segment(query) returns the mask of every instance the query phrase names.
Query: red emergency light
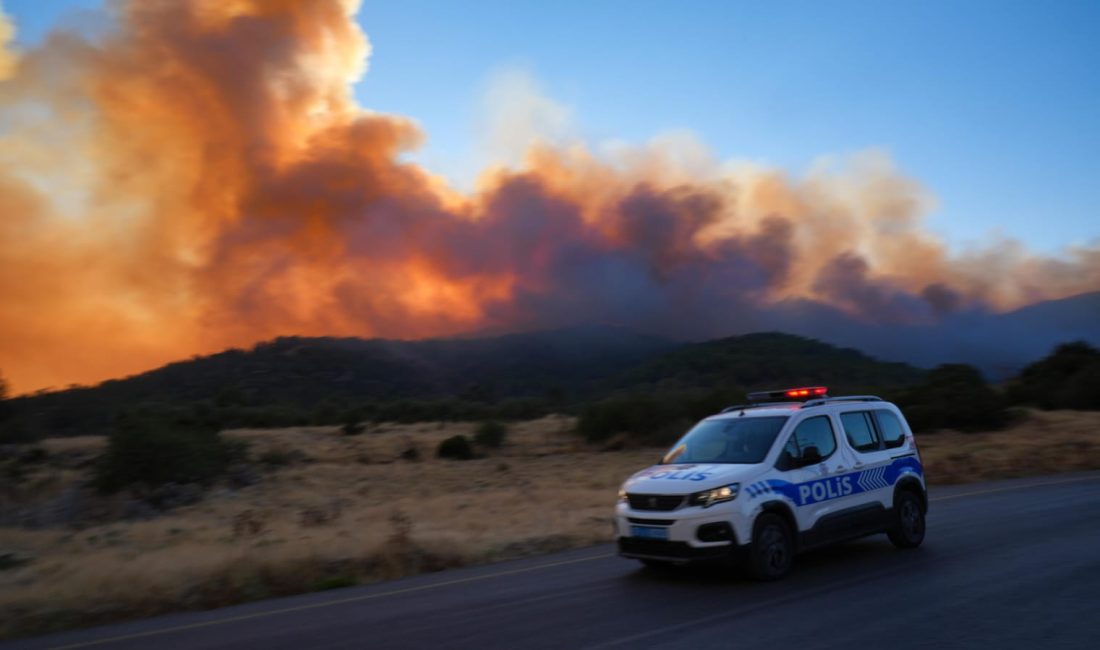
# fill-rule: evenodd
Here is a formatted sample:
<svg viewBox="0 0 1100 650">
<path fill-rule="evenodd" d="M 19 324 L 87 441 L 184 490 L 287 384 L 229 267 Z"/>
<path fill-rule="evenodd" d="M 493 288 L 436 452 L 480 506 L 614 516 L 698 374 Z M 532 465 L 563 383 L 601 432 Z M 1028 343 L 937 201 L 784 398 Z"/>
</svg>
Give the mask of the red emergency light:
<svg viewBox="0 0 1100 650">
<path fill-rule="evenodd" d="M 827 387 L 821 386 L 814 387 L 802 387 L 768 391 L 754 392 L 747 395 L 748 400 L 752 401 L 775 400 L 804 400 L 812 398 L 823 397 L 827 396 Z"/>
</svg>

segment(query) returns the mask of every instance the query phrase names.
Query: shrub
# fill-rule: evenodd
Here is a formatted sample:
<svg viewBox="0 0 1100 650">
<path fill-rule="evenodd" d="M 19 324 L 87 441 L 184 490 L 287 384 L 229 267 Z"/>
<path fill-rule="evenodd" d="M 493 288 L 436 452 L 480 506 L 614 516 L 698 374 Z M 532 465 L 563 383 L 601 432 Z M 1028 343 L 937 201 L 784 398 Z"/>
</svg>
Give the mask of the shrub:
<svg viewBox="0 0 1100 650">
<path fill-rule="evenodd" d="M 477 429 L 474 436 L 474 441 L 477 445 L 488 448 L 500 448 L 504 442 L 508 432 L 507 426 L 497 421 L 484 421 Z"/>
<path fill-rule="evenodd" d="M 917 431 L 928 431 L 947 428 L 963 431 L 977 431 L 1000 429 L 1010 421 L 1007 399 L 987 385 L 978 370 L 971 366 L 962 364 L 944 364 L 930 371 L 923 384 L 902 393 L 897 400 L 912 428 Z"/>
<path fill-rule="evenodd" d="M 583 411 L 578 421 L 578 431 L 588 442 L 602 442 L 616 434 L 624 433 L 650 444 L 664 445 L 674 441 L 678 436 L 686 431 L 692 420 L 693 404 L 682 395 L 669 392 L 669 394 L 635 394 L 612 397 L 590 405 Z"/>
<path fill-rule="evenodd" d="M 0 375 L 0 421 L 2 421 L 8 417 L 10 413 L 10 406 L 8 403 L 8 386 L 2 375 Z"/>
<path fill-rule="evenodd" d="M 463 435 L 457 435 L 446 439 L 441 442 L 438 447 L 437 452 L 438 457 L 459 460 L 468 460 L 474 458 L 473 449 L 468 438 Z"/>
<path fill-rule="evenodd" d="M 215 430 L 188 423 L 147 417 L 129 417 L 121 419 L 109 438 L 106 450 L 98 460 L 95 470 L 95 484 L 100 490 L 110 492 L 134 484 L 143 484 L 154 487 L 170 483 L 207 483 L 223 473 L 231 464 L 244 459 L 244 445 L 238 442 L 226 440 Z"/>
<path fill-rule="evenodd" d="M 1008 389 L 1014 403 L 1034 404 L 1044 409 L 1069 409 L 1100 410 L 1100 351 L 1081 340 L 1058 346 L 1049 356 L 1026 367 Z"/>
</svg>

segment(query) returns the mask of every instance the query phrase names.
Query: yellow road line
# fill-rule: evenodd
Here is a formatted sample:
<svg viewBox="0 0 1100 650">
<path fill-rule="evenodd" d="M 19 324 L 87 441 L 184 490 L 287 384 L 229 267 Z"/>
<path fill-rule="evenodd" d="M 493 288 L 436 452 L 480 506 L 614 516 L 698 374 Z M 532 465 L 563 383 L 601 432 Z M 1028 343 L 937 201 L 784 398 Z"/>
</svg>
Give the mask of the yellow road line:
<svg viewBox="0 0 1100 650">
<path fill-rule="evenodd" d="M 412 587 L 350 597 L 334 600 L 258 612 L 221 619 L 200 622 L 105 638 L 56 647 L 55 650 L 64 650 L 89 647 L 111 643 L 236 622 L 325 607 L 375 599 L 388 596 L 410 593 L 441 587 L 478 581 L 492 578 L 529 572 L 560 566 L 613 557 L 614 554 L 607 553 L 594 556 L 542 564 L 535 566 L 497 572 Z"/>
</svg>

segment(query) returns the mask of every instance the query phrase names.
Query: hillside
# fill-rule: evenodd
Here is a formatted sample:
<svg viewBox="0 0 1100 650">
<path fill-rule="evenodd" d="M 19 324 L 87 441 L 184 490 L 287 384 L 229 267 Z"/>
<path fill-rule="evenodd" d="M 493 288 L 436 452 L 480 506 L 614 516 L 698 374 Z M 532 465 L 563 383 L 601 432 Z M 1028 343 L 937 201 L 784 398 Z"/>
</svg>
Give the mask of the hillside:
<svg viewBox="0 0 1100 650">
<path fill-rule="evenodd" d="M 665 389 L 691 389 L 696 388 L 719 389 L 759 389 L 791 385 L 824 384 L 837 389 L 849 389 L 908 385 L 919 381 L 923 372 L 906 364 L 879 361 L 855 349 L 841 348 L 815 340 L 781 333 L 758 333 L 720 339 L 682 346 L 630 370 L 617 378 L 617 386 L 621 388 L 639 388 L 647 386 Z"/>
<path fill-rule="evenodd" d="M 889 325 L 859 321 L 828 307 L 814 303 L 791 303 L 776 311 L 769 322 L 770 329 L 828 340 L 838 345 L 853 346 L 873 356 L 892 359 L 928 368 L 944 363 L 964 363 L 976 366 L 991 380 L 1003 380 L 1016 374 L 1024 367 L 1046 355 L 1058 344 L 1077 339 L 1100 347 L 1100 292 L 1091 292 L 1061 299 L 1040 302 L 1007 313 L 997 313 L 981 309 L 965 310 L 946 316 L 934 325 Z"/>
<path fill-rule="evenodd" d="M 477 339 L 437 339 L 417 341 L 319 337 L 313 338 L 287 337 L 261 343 L 248 350 L 237 349 L 169 364 L 153 371 L 97 385 L 11 399 L 14 425 L 30 429 L 36 434 L 75 435 L 101 432 L 111 426 L 119 412 L 142 405 L 156 408 L 201 406 L 207 411 L 233 411 L 233 424 L 257 426 L 304 424 L 317 419 L 336 423 L 349 407 L 365 403 L 450 399 L 489 404 L 506 398 L 553 395 L 560 401 L 589 391 L 593 385 L 674 346 L 671 342 L 611 327 L 578 327 Z"/>
<path fill-rule="evenodd" d="M 617 392 L 672 388 L 723 392 L 804 382 L 825 383 L 839 387 L 898 386 L 916 382 L 921 372 L 905 364 L 879 362 L 859 352 L 787 334 L 755 334 L 694 344 L 675 343 L 618 328 L 590 326 L 483 338 L 410 341 L 283 337 L 245 350 L 233 350 L 179 362 L 139 375 L 88 387 L 12 399 L 15 416 L 5 427 L 22 431 L 21 436 L 100 434 L 111 427 L 119 413 L 135 409 L 172 409 L 225 426 L 274 426 L 340 423 L 353 411 L 373 420 L 466 419 L 485 417 L 528 417 L 553 410 L 573 410 L 581 404 Z"/>
</svg>

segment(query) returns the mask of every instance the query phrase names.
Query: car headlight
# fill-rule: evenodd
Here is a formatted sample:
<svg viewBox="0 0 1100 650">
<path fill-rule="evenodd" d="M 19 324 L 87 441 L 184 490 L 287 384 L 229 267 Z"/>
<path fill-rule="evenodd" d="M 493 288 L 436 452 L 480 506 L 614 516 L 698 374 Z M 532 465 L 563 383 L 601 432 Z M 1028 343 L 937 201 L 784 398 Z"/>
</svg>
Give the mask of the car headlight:
<svg viewBox="0 0 1100 650">
<path fill-rule="evenodd" d="M 618 502 L 627 502 L 627 494 L 624 488 L 620 487 L 618 491 Z"/>
<path fill-rule="evenodd" d="M 730 501 L 736 498 L 739 492 L 740 483 L 735 483 L 715 488 L 692 494 L 689 499 L 689 505 L 707 507 L 715 504 Z"/>
</svg>

